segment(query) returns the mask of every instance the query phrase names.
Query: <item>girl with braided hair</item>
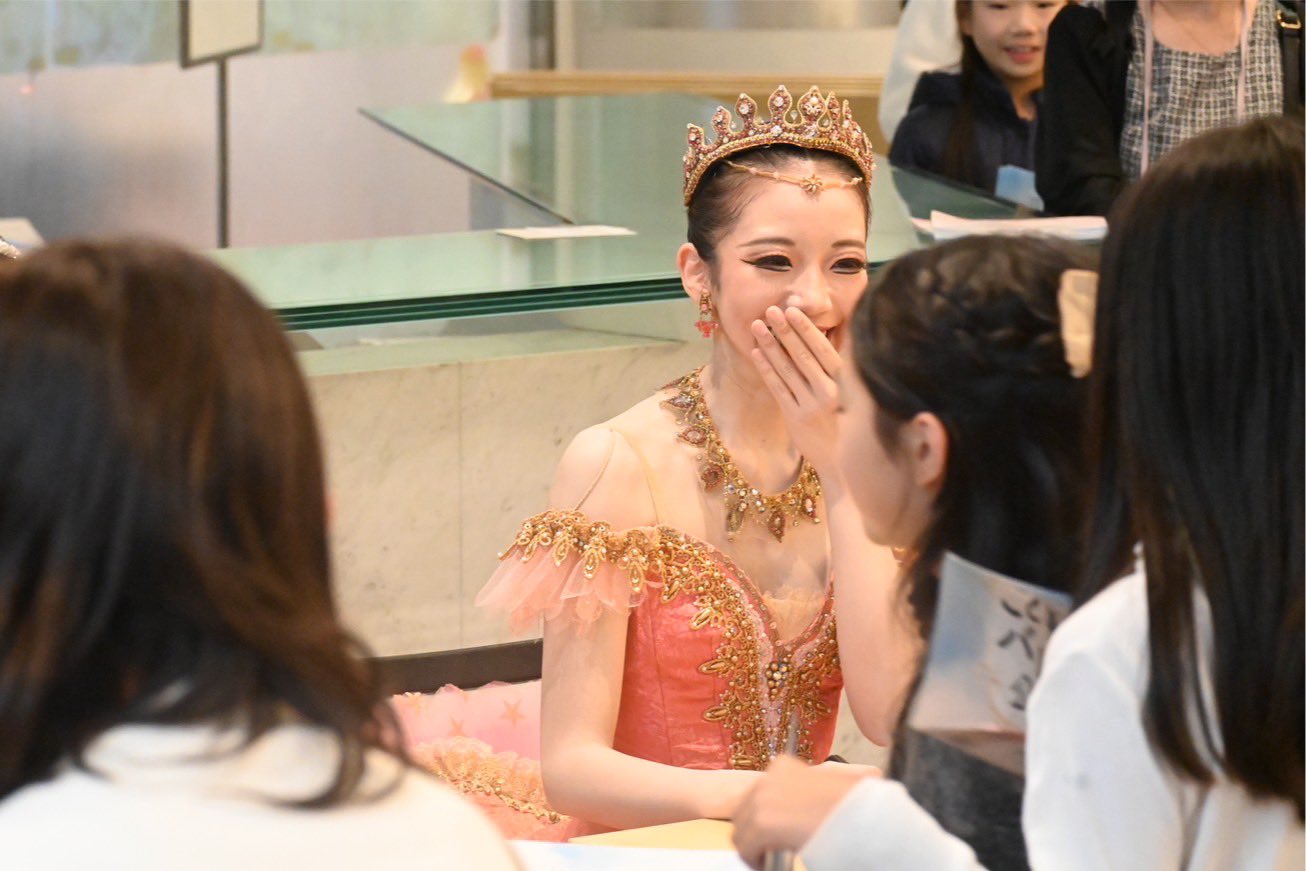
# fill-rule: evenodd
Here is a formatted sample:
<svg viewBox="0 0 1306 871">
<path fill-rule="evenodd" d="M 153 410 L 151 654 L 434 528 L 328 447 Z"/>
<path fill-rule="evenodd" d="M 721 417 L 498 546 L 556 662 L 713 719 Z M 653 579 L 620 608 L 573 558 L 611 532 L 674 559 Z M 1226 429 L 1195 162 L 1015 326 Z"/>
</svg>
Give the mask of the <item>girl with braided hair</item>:
<svg viewBox="0 0 1306 871">
<path fill-rule="evenodd" d="M 945 552 L 1040 587 L 1065 590 L 1072 579 L 1081 516 L 1083 461 L 1080 439 L 1084 388 L 1067 363 L 1057 295 L 1066 271 L 1087 266 L 1088 252 L 1050 239 L 969 237 L 908 254 L 886 267 L 859 303 L 852 320 L 852 343 L 840 360 L 819 362 L 780 317 L 770 331 L 756 324 L 756 361 L 795 430 L 811 436 L 834 427 L 838 438 L 812 437 L 808 454 L 822 475 L 832 523 L 837 625 L 841 662 L 858 664 L 845 683 L 857 725 L 876 743 L 894 743 L 890 774 L 950 832 L 966 841 L 988 868 L 1026 868 L 1020 830 L 1021 778 L 904 725 L 935 614 L 939 566 Z M 754 815 L 757 793 L 747 799 L 736 830 L 746 857 L 759 842 L 753 834 L 776 823 Z M 814 827 L 828 807 L 814 801 L 804 808 L 790 808 L 782 828 Z M 870 542 L 893 546 L 905 554 L 897 573 L 877 570 Z M 823 781 L 842 796 L 853 780 L 832 775 Z M 835 522 L 842 511 L 859 517 L 854 524 Z"/>
</svg>

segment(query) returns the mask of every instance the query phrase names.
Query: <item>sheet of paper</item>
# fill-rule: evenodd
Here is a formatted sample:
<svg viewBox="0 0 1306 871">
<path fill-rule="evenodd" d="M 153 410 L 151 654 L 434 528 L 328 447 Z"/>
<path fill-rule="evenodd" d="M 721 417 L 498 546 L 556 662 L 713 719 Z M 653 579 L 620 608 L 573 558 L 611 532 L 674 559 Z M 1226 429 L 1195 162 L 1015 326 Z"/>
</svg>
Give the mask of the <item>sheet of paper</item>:
<svg viewBox="0 0 1306 871">
<path fill-rule="evenodd" d="M 670 848 L 700 850 L 732 850 L 732 824 L 726 821 L 706 819 L 696 819 L 687 821 L 615 831 L 573 838 L 572 843 L 588 844 L 605 846 Z"/>
<path fill-rule="evenodd" d="M 511 844 L 526 871 L 665 871 L 670 868 L 679 871 L 747 871 L 747 867 L 734 851 L 714 850 L 693 850 L 564 844 L 532 841 L 512 841 Z"/>
<path fill-rule="evenodd" d="M 526 240 L 542 240 L 612 236 L 625 236 L 636 235 L 635 231 L 622 227 L 607 225 L 584 225 L 562 224 L 554 226 L 498 229 L 497 233 L 514 238 Z"/>
<path fill-rule="evenodd" d="M 965 219 L 936 210 L 932 212 L 929 220 L 913 218 L 913 225 L 921 232 L 933 236 L 938 242 L 970 235 L 1045 235 L 1076 241 L 1096 241 L 1104 238 L 1107 227 L 1105 219 L 1099 216 L 1082 216 L 1016 219 Z"/>
<path fill-rule="evenodd" d="M 1070 596 L 1004 576 L 948 553 L 941 568 L 935 623 L 921 683 L 908 717 L 908 724 L 916 730 L 948 742 L 985 761 L 1015 773 L 1022 774 L 1026 701 L 1040 670 L 1043 653 L 1052 632 L 1071 610 Z"/>
<path fill-rule="evenodd" d="M 24 253 L 43 245 L 44 241 L 38 232 L 27 218 L 0 218 L 0 236 Z"/>
</svg>

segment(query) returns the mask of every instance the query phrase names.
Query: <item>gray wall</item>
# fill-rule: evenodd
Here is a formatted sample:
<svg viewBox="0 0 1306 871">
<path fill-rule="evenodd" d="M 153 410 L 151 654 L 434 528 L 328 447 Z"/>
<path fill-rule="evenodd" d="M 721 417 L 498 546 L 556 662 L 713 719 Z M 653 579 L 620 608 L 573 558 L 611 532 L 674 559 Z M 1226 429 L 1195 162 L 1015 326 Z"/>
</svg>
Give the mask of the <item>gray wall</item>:
<svg viewBox="0 0 1306 871">
<path fill-rule="evenodd" d="M 338 0 L 267 0 L 266 51 L 229 60 L 231 244 L 272 245 L 467 229 L 470 185 L 464 174 L 359 115 L 359 107 L 438 102 L 457 74 L 459 54 L 465 44 L 486 42 L 496 62 L 511 61 L 514 50 L 500 31 L 506 8 L 489 0 L 342 2 Z M 216 72 L 212 64 L 184 70 L 177 65 L 176 0 L 134 0 L 130 3 L 77 0 L 22 0 L 0 4 L 0 213 L 0 217 L 27 217 L 48 240 L 76 234 L 150 233 L 202 248 L 217 244 Z"/>
</svg>

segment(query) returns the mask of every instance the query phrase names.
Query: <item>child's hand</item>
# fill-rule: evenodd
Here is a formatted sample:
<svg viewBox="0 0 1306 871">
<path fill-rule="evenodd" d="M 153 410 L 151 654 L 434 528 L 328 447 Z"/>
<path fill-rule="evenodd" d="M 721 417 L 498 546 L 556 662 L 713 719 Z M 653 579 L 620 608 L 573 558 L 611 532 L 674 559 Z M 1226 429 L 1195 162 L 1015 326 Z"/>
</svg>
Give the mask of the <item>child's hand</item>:
<svg viewBox="0 0 1306 871">
<path fill-rule="evenodd" d="M 734 815 L 733 841 L 742 859 L 753 868 L 760 868 L 766 851 L 801 849 L 829 814 L 852 788 L 868 776 L 880 776 L 879 770 L 870 766 L 855 766 L 836 763 L 810 766 L 791 757 L 783 756 L 776 758 L 766 773 L 744 797 Z"/>
</svg>

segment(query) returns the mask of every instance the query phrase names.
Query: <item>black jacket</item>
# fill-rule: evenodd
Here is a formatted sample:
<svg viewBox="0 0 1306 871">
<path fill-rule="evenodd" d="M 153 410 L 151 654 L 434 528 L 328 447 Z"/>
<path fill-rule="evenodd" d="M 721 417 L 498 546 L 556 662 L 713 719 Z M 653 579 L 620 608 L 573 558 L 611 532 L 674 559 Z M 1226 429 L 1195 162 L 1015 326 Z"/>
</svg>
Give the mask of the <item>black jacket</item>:
<svg viewBox="0 0 1306 871">
<path fill-rule="evenodd" d="M 1060 11 L 1050 25 L 1047 40 L 1042 111 L 1035 149 L 1036 186 L 1047 211 L 1057 214 L 1105 215 L 1127 183 L 1118 154 L 1124 119 L 1126 79 L 1133 46 L 1131 23 L 1137 3 L 1132 0 L 1114 0 L 1105 4 L 1105 13 L 1089 7 L 1067 6 Z"/>
<path fill-rule="evenodd" d="M 1108 0 L 1101 10 L 1074 5 L 1064 7 L 1053 20 L 1048 30 L 1043 95 L 1035 151 L 1036 186 L 1048 212 L 1066 215 L 1105 215 L 1127 184 L 1118 151 L 1124 124 L 1127 74 L 1134 47 L 1131 31 L 1137 0 Z M 1285 110 L 1300 116 L 1302 103 L 1301 76 L 1285 76 Z M 1279 41 L 1287 69 L 1302 63 L 1299 37 L 1290 51 L 1282 28 Z M 1291 8 L 1300 19 L 1302 8 L 1300 0 L 1278 5 Z"/>
<path fill-rule="evenodd" d="M 971 178 L 957 177 L 958 181 L 993 192 L 998 166 L 1009 164 L 1032 170 L 1034 165 L 1035 122 L 1019 118 L 1009 92 L 987 68 L 982 68 L 977 78 L 974 99 L 974 139 L 971 159 L 974 172 Z M 950 131 L 962 100 L 961 73 L 931 72 L 920 77 L 914 90 L 907 114 L 898 127 L 890 149 L 890 161 L 896 166 L 916 168 L 943 175 L 943 158 Z"/>
</svg>

